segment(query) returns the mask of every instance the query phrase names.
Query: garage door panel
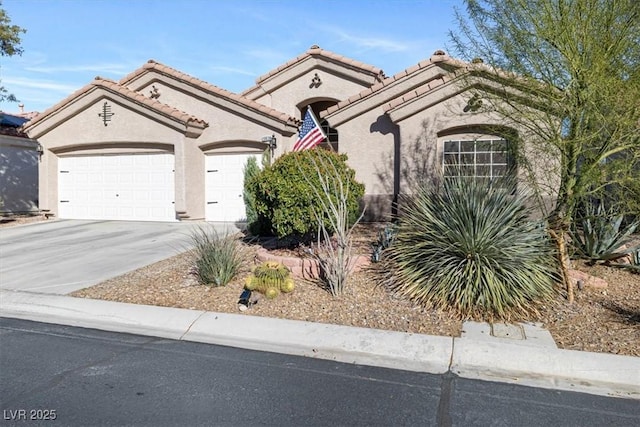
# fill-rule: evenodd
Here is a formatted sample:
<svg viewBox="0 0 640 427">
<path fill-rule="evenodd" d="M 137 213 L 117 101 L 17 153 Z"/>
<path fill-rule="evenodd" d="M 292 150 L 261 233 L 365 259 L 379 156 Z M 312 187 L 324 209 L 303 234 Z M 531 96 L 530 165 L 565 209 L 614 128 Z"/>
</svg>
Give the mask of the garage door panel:
<svg viewBox="0 0 640 427">
<path fill-rule="evenodd" d="M 249 158 L 252 157 L 257 158 L 257 154 L 230 154 L 228 155 L 211 155 L 206 157 L 206 175 L 205 179 L 206 185 L 206 219 L 209 221 L 242 221 L 246 220 L 246 216 L 243 195 L 244 168 Z"/>
<path fill-rule="evenodd" d="M 59 159 L 59 193 L 60 197 L 59 216 L 63 218 L 90 219 L 143 220 L 175 221 L 173 155 L 169 154 L 157 154 L 155 155 L 127 155 L 68 157 Z"/>
</svg>

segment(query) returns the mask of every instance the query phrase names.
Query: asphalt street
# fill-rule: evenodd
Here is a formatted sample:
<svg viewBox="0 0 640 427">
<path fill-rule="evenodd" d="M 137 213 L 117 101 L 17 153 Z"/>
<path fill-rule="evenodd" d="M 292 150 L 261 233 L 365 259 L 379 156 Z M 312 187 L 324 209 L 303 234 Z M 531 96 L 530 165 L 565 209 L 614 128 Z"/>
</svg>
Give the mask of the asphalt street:
<svg viewBox="0 0 640 427">
<path fill-rule="evenodd" d="M 459 378 L 452 374 L 437 375 L 358 365 L 227 347 L 0 318 L 0 425 L 139 426 L 173 426 L 177 425 L 242 426 L 268 425 L 287 426 L 487 426 L 631 426 L 640 425 L 640 405 L 638 401 Z"/>
</svg>

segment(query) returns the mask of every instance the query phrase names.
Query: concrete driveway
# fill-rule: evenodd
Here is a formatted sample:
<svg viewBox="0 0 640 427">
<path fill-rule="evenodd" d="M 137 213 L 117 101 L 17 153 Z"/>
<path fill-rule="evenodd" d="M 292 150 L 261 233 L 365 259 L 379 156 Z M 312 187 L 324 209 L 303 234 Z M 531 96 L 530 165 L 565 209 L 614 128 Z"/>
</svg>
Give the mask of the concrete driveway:
<svg viewBox="0 0 640 427">
<path fill-rule="evenodd" d="M 4 289 L 56 294 L 66 294 L 101 282 L 105 280 L 178 254 L 190 248 L 190 230 L 199 225 L 210 226 L 206 223 L 99 221 L 56 220 L 0 229 L 0 288 Z M 220 231 L 236 228 L 229 224 L 215 224 Z"/>
</svg>

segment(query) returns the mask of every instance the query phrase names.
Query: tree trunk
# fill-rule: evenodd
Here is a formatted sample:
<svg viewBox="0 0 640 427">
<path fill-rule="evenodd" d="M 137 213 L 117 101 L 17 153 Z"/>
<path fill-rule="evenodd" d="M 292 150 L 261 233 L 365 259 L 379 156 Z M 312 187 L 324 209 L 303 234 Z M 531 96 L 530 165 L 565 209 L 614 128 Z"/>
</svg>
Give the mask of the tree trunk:
<svg viewBox="0 0 640 427">
<path fill-rule="evenodd" d="M 574 292 L 573 285 L 569 277 L 569 271 L 571 264 L 568 250 L 569 246 L 569 233 L 578 201 L 577 200 L 578 194 L 576 193 L 578 182 L 578 149 L 577 142 L 571 138 L 575 136 L 575 129 L 573 125 L 570 131 L 570 136 L 565 142 L 565 150 L 562 159 L 562 163 L 561 181 L 555 208 L 549 218 L 550 234 L 557 246 L 561 277 L 563 286 L 566 290 L 569 303 L 573 303 L 574 299 Z"/>
</svg>

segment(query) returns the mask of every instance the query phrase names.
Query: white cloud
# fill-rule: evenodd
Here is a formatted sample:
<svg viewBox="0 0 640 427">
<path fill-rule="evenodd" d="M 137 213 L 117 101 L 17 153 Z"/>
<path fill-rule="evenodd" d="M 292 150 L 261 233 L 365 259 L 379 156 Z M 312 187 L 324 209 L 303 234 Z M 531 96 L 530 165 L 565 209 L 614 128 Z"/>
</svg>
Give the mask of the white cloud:
<svg viewBox="0 0 640 427">
<path fill-rule="evenodd" d="M 38 66 L 28 66 L 23 69 L 28 71 L 48 74 L 63 73 L 80 73 L 93 72 L 107 74 L 123 75 L 129 72 L 134 68 L 127 64 L 85 64 L 83 65 Z"/>
<path fill-rule="evenodd" d="M 227 74 L 238 74 L 243 75 L 250 76 L 254 77 L 256 74 L 252 72 L 242 69 L 232 67 L 220 66 L 212 66 L 208 68 L 215 73 L 215 72 L 219 72 Z"/>
<path fill-rule="evenodd" d="M 322 29 L 338 37 L 340 42 L 352 44 L 357 48 L 364 50 L 370 50 L 374 49 L 386 52 L 402 52 L 410 50 L 411 48 L 410 44 L 403 42 L 387 38 L 375 37 L 365 37 L 351 34 L 341 29 L 333 27 L 323 27 Z"/>
<path fill-rule="evenodd" d="M 286 62 L 286 61 L 291 58 L 285 55 L 282 50 L 258 49 L 254 49 L 250 50 L 244 51 L 244 54 L 251 58 L 257 59 L 271 64 L 278 64 Z"/>
<path fill-rule="evenodd" d="M 18 88 L 37 89 L 42 89 L 48 91 L 53 91 L 63 93 L 69 93 L 78 89 L 83 85 L 77 85 L 60 83 L 44 80 L 25 78 L 16 78 L 8 77 L 2 79 L 2 85 L 9 87 L 11 91 L 18 92 Z"/>
</svg>

